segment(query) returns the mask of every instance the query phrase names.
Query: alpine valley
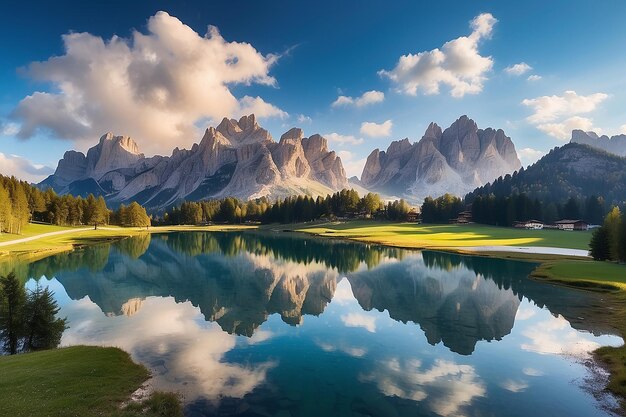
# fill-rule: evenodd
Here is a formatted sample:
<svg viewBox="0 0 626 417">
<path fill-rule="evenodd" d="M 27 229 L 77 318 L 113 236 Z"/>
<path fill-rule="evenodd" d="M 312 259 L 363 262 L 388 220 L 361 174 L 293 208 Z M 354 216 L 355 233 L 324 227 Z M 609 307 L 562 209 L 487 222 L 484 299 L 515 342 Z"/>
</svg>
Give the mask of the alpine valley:
<svg viewBox="0 0 626 417">
<path fill-rule="evenodd" d="M 181 202 L 231 196 L 245 200 L 263 197 L 275 198 L 301 194 L 315 196 L 328 194 L 354 185 L 386 195 L 402 197 L 419 204 L 426 196 L 436 197 L 447 192 L 460 196 L 501 176 L 512 173 L 521 167 L 513 142 L 501 130 L 479 129 L 473 120 L 464 115 L 443 131 L 437 124 L 431 123 L 420 141 L 412 144 L 406 139 L 392 142 L 386 151 L 374 150 L 368 157 L 361 179 L 348 181 L 341 160 L 334 151 L 329 150 L 327 140 L 318 134 L 305 138 L 302 129 L 294 128 L 283 134 L 277 143 L 268 131 L 259 126 L 253 114 L 236 120 L 224 118 L 218 126 L 208 128 L 200 142 L 189 150 L 175 148 L 170 156 L 144 157 L 133 138 L 106 133 L 86 154 L 75 151 L 67 151 L 54 173 L 39 184 L 41 188 L 52 187 L 58 194 L 101 195 L 112 205 L 136 201 L 153 211 L 158 211 Z"/>
</svg>

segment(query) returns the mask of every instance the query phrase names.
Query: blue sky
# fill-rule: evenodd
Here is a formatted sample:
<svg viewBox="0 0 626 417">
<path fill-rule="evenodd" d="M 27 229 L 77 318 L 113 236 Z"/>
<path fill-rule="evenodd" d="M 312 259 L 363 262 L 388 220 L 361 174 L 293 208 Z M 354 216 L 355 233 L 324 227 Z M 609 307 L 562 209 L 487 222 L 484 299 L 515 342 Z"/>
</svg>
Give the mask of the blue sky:
<svg viewBox="0 0 626 417">
<path fill-rule="evenodd" d="M 87 150 L 107 131 L 131 135 L 146 154 L 169 154 L 175 146 L 187 147 L 200 139 L 202 129 L 222 118 L 253 110 L 276 139 L 291 126 L 303 127 L 305 134 L 322 133 L 330 139 L 330 146 L 340 153 L 349 175 L 359 174 L 365 159 L 373 148 L 386 148 L 393 139 L 419 140 L 431 120 L 446 128 L 459 116 L 466 113 L 482 127 L 502 128 L 513 139 L 524 163 L 532 162 L 550 149 L 566 142 L 573 127 L 614 135 L 626 131 L 626 2 L 610 1 L 599 2 L 568 1 L 400 2 L 378 1 L 250 2 L 120 2 L 5 2 L 0 27 L 0 174 L 14 174 L 32 181 L 43 179 L 67 149 Z"/>
</svg>

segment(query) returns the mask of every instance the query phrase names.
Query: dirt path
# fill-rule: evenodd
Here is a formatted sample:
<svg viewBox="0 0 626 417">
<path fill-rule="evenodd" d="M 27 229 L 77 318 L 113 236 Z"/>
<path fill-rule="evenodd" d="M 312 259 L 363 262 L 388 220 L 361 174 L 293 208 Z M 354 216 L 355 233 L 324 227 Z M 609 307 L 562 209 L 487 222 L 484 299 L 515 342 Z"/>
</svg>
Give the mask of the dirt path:
<svg viewBox="0 0 626 417">
<path fill-rule="evenodd" d="M 7 241 L 5 242 L 0 242 L 0 247 L 23 243 L 32 241 L 47 237 L 72 233 L 80 232 L 88 230 L 92 230 L 92 228 L 81 228 L 79 229 L 71 229 L 52 232 L 45 233 L 29 237 Z"/>
</svg>

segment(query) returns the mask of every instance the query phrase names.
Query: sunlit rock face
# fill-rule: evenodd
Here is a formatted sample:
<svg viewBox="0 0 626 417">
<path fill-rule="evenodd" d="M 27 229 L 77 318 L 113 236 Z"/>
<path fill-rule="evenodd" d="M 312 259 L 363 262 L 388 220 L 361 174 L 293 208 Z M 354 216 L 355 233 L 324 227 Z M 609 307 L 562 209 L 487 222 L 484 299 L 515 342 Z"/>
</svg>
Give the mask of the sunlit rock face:
<svg viewBox="0 0 626 417">
<path fill-rule="evenodd" d="M 149 158 L 140 153 L 137 145 L 131 138 L 108 133 L 102 137 L 97 145 L 89 149 L 86 156 L 80 152 L 67 151 L 54 173 L 40 184 L 41 188 L 51 187 L 59 193 L 88 194 L 103 195 L 109 202 L 116 204 L 137 201 L 155 211 L 183 200 L 197 200 L 215 197 L 233 196 L 243 199 L 257 198 L 262 196 L 281 197 L 295 194 L 322 195 L 347 187 L 348 183 L 341 160 L 333 151 L 329 151 L 326 139 L 318 135 L 305 138 L 301 129 L 294 128 L 284 134 L 279 142 L 274 141 L 268 131 L 259 126 L 254 115 L 248 115 L 237 120 L 224 118 L 218 126 L 207 128 L 201 141 L 188 150 L 175 148 L 170 156 L 156 156 Z"/>
<path fill-rule="evenodd" d="M 503 175 L 519 170 L 521 166 L 513 143 L 502 130 L 486 129 L 479 129 L 475 122 L 464 115 L 443 131 L 437 124 L 431 122 L 420 141 L 413 144 L 407 139 L 392 142 L 386 151 L 375 150 L 369 155 L 361 177 L 361 182 L 364 187 L 390 195 L 402 196 L 419 203 L 427 196 L 436 197 L 448 193 L 463 196 L 468 192 Z"/>
</svg>

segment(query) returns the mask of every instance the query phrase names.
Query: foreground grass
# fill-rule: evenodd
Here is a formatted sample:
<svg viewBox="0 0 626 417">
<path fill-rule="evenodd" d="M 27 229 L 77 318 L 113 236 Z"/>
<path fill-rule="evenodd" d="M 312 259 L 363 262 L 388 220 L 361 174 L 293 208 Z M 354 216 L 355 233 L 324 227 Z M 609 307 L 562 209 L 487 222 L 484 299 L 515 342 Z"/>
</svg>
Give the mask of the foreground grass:
<svg viewBox="0 0 626 417">
<path fill-rule="evenodd" d="M 72 347 L 5 357 L 0 357 L 0 405 L 3 415 L 18 417 L 43 416 L 57 417 L 84 416 L 158 416 L 181 415 L 179 401 L 170 394 L 156 394 L 141 405 L 134 404 L 121 410 L 120 406 L 149 376 L 146 368 L 133 362 L 127 353 L 115 348 L 77 346 Z"/>
<path fill-rule="evenodd" d="M 353 221 L 342 223 L 326 223 L 309 226 L 303 225 L 294 230 L 318 235 L 352 239 L 364 242 L 409 248 L 428 249 L 440 249 L 479 246 L 528 246 L 555 247 L 571 249 L 588 249 L 591 232 L 566 232 L 558 230 L 529 230 L 480 225 L 429 225 L 410 223 L 394 223 L 370 221 Z"/>
</svg>

